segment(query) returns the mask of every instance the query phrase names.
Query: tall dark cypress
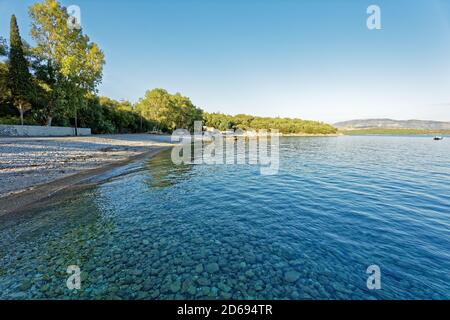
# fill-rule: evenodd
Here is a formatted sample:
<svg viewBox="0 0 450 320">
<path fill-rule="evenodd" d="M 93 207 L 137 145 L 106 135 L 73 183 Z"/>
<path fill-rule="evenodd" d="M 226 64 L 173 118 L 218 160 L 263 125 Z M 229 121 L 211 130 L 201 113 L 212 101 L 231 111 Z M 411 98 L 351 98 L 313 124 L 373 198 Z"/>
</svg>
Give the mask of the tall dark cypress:
<svg viewBox="0 0 450 320">
<path fill-rule="evenodd" d="M 12 14 L 10 26 L 10 39 L 9 58 L 8 62 L 9 66 L 8 77 L 8 84 L 14 104 L 18 109 L 20 113 L 22 126 L 23 124 L 23 120 L 24 112 L 30 107 L 29 100 L 31 88 L 31 75 L 29 71 L 29 66 L 24 54 L 23 43 L 20 34 L 15 15 Z"/>
</svg>

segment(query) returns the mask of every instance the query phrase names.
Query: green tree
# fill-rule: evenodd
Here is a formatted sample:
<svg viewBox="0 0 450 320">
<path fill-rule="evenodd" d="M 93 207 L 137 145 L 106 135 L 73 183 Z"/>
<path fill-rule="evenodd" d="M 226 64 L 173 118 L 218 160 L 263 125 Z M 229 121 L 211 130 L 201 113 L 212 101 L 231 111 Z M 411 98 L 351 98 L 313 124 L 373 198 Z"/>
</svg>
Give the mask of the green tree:
<svg viewBox="0 0 450 320">
<path fill-rule="evenodd" d="M 194 122 L 197 120 L 202 120 L 203 111 L 195 106 L 188 97 L 183 96 L 179 93 L 177 93 L 171 97 L 172 102 L 174 107 L 173 111 L 175 114 L 175 128 L 186 129 L 193 131 L 194 127 Z"/>
<path fill-rule="evenodd" d="M 6 40 L 1 37 L 0 38 L 0 58 L 1 56 L 5 56 L 7 55 L 7 51 Z"/>
<path fill-rule="evenodd" d="M 196 120 L 202 120 L 203 115 L 203 111 L 195 106 L 190 99 L 179 94 L 172 95 L 163 89 L 154 89 L 146 92 L 145 96 L 136 104 L 136 111 L 145 119 L 159 123 L 158 129 L 170 132 L 178 128 L 192 130 Z"/>
<path fill-rule="evenodd" d="M 25 57 L 23 45 L 19 30 L 17 23 L 16 17 L 12 14 L 10 26 L 10 46 L 8 64 L 8 85 L 13 103 L 20 113 L 21 123 L 23 125 L 24 112 L 30 108 L 31 108 L 30 100 L 31 82 L 31 76 L 28 62 Z"/>
<path fill-rule="evenodd" d="M 229 129 L 240 129 L 244 130 L 253 129 L 255 130 L 262 129 L 268 130 L 273 129 L 277 129 L 280 133 L 287 134 L 333 134 L 337 133 L 337 129 L 327 124 L 315 121 L 311 121 L 299 119 L 282 118 L 259 117 L 240 114 L 241 115 L 232 116 L 219 113 L 204 113 L 204 119 L 205 125 L 209 127 L 213 127 L 222 131 Z"/>
<path fill-rule="evenodd" d="M 0 62 L 0 106 L 2 106 L 2 111 L 3 109 L 3 105 L 7 103 L 10 99 L 10 92 L 8 86 L 8 80 L 7 82 L 8 76 L 8 68 L 6 63 L 4 63 Z"/>
<path fill-rule="evenodd" d="M 99 97 L 91 95 L 88 98 L 87 108 L 80 115 L 80 123 L 87 127 L 91 128 L 93 133 L 97 134 L 104 133 L 129 133 L 146 132 L 154 129 L 158 125 L 156 122 L 142 119 L 129 102 L 125 101 L 120 102 L 104 97 Z"/>
<path fill-rule="evenodd" d="M 173 130 L 176 125 L 176 119 L 175 106 L 172 101 L 171 96 L 166 90 L 162 89 L 154 89 L 146 92 L 145 96 L 138 102 L 136 108 L 139 114 L 144 118 L 148 120 L 152 120 L 158 122 L 160 125 L 157 129 L 165 131 Z"/>
<path fill-rule="evenodd" d="M 50 87 L 49 96 L 51 100 L 47 112 L 48 124 L 51 124 L 51 119 L 57 111 L 67 117 L 74 117 L 77 128 L 78 111 L 87 107 L 87 95 L 96 91 L 96 87 L 101 81 L 104 62 L 104 54 L 96 44 L 91 42 L 88 36 L 83 34 L 82 29 L 70 28 L 68 22 L 70 17 L 66 9 L 56 0 L 45 0 L 42 2 L 33 4 L 29 10 L 32 21 L 31 34 L 37 45 L 34 51 L 39 60 L 41 76 L 46 84 Z"/>
<path fill-rule="evenodd" d="M 0 62 L 0 106 L 2 110 L 3 110 L 2 104 L 3 105 L 9 98 L 9 91 L 7 81 L 8 75 L 8 71 L 7 64 L 2 62 Z M 0 39 L 0 57 L 5 56 L 7 55 L 7 51 L 6 42 L 1 36 Z"/>
<path fill-rule="evenodd" d="M 39 54 L 35 48 L 32 48 L 30 55 L 31 65 L 34 75 L 34 97 L 35 113 L 40 122 L 49 126 L 52 125 L 53 119 L 54 117 L 59 115 L 64 116 L 63 104 L 57 104 L 58 99 L 57 90 L 57 71 L 52 63 Z"/>
</svg>

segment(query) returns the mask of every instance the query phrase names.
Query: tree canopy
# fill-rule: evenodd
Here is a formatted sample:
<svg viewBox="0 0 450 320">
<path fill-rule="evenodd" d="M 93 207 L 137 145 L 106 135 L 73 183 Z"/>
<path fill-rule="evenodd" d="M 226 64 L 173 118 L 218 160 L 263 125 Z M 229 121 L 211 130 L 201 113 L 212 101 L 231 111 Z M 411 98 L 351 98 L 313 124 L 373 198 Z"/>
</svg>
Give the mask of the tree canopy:
<svg viewBox="0 0 450 320">
<path fill-rule="evenodd" d="M 6 40 L 4 38 L 0 37 L 0 56 L 5 56 L 7 55 L 7 51 Z"/>
<path fill-rule="evenodd" d="M 20 113 L 21 118 L 21 122 L 23 125 L 23 115 L 26 109 L 31 107 L 30 101 L 31 83 L 31 76 L 28 63 L 24 55 L 24 49 L 17 22 L 16 17 L 12 14 L 10 26 L 10 44 L 8 64 L 8 76 L 7 83 L 14 106 L 16 106 Z"/>
<path fill-rule="evenodd" d="M 136 104 L 136 111 L 140 113 L 147 120 L 158 122 L 158 129 L 164 131 L 172 131 L 178 128 L 192 130 L 194 127 L 194 122 L 197 120 L 202 120 L 203 111 L 192 103 L 190 99 L 178 93 L 173 95 L 162 89 L 154 89 L 146 92 L 145 96 Z"/>
<path fill-rule="evenodd" d="M 205 125 L 209 127 L 213 127 L 222 131 L 230 129 L 236 130 L 237 129 L 245 130 L 254 129 L 254 130 L 261 129 L 269 130 L 272 129 L 277 129 L 280 133 L 287 134 L 335 134 L 338 130 L 330 125 L 321 122 L 298 119 L 286 118 L 282 118 L 260 117 L 242 114 L 234 116 L 227 115 L 220 113 L 204 113 L 204 119 Z"/>
<path fill-rule="evenodd" d="M 95 92 L 97 86 L 101 81 L 104 62 L 104 54 L 96 44 L 90 41 L 89 37 L 83 34 L 82 28 L 70 28 L 68 22 L 70 17 L 66 10 L 57 0 L 46 0 L 40 3 L 33 4 L 29 9 L 29 13 L 32 20 L 31 35 L 37 44 L 33 51 L 36 57 L 35 66 L 39 71 L 40 76 L 49 87 L 49 107 L 46 115 L 49 119 L 49 124 L 56 112 L 63 110 L 70 116 L 77 116 L 77 110 L 82 109 L 86 104 L 85 95 Z"/>
</svg>

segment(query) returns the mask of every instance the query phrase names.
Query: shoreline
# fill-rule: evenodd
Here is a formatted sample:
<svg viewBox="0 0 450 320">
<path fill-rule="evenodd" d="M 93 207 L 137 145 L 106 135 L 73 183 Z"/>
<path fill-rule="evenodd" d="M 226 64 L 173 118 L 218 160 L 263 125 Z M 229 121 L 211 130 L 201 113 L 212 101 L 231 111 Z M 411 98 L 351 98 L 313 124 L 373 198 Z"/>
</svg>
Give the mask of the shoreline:
<svg viewBox="0 0 450 320">
<path fill-rule="evenodd" d="M 94 182 L 89 180 L 100 176 L 105 173 L 117 168 L 122 167 L 134 162 L 151 158 L 161 152 L 170 149 L 172 146 L 161 146 L 151 148 L 139 154 L 131 156 L 125 159 L 113 162 L 105 163 L 98 167 L 81 171 L 77 173 L 42 184 L 28 190 L 23 190 L 0 198 L 0 217 L 6 215 L 20 212 L 20 211 L 32 208 L 60 194 L 64 191 L 67 191 L 91 187 L 102 183 L 108 179 L 100 179 Z"/>
<path fill-rule="evenodd" d="M 280 137 L 337 137 L 342 136 L 344 135 L 339 133 L 331 134 L 313 134 L 299 133 L 297 134 L 281 134 Z"/>
<path fill-rule="evenodd" d="M 10 212 L 14 212 L 50 197 L 62 190 L 67 190 L 85 185 L 87 180 L 97 177 L 101 181 L 103 177 L 99 176 L 108 171 L 151 156 L 173 146 L 169 137 L 165 136 L 142 134 L 117 134 L 113 135 L 98 135 L 86 137 L 12 137 L 0 139 L 0 178 L 3 182 L 0 186 L 0 216 Z"/>
<path fill-rule="evenodd" d="M 141 134 L 131 135 L 122 135 L 101 135 L 86 137 L 36 137 L 0 138 L 0 178 L 2 182 L 0 186 L 0 199 L 4 197 L 32 189 L 40 185 L 90 169 L 97 168 L 109 163 L 128 159 L 128 158 L 148 151 L 155 147 L 172 145 L 168 137 L 145 135 Z"/>
</svg>

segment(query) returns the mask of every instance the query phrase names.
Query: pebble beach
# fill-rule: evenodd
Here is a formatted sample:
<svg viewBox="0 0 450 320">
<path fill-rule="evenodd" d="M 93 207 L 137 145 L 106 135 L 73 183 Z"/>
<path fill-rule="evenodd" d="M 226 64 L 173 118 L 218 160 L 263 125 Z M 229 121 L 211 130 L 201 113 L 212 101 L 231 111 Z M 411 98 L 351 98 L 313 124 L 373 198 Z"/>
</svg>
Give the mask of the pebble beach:
<svg viewBox="0 0 450 320">
<path fill-rule="evenodd" d="M 85 137 L 18 138 L 0 138 L 0 181 L 0 198 L 32 189 L 40 185 L 87 170 L 97 168 L 107 164 L 125 160 L 130 157 L 146 152 L 158 147 L 170 145 L 170 136 L 139 134 L 118 134 L 116 135 L 104 135 Z"/>
</svg>

